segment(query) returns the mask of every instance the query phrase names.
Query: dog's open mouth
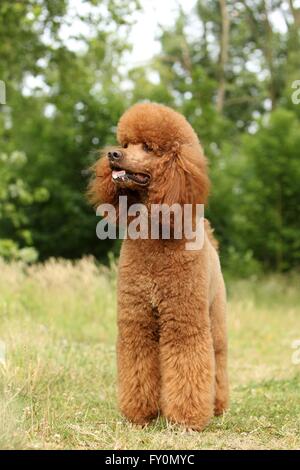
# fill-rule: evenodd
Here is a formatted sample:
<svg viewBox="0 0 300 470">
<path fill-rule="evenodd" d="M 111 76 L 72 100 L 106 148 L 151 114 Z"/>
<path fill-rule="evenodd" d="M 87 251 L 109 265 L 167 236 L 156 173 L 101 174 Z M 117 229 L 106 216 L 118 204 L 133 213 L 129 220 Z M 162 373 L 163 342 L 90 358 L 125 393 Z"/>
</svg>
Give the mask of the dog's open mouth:
<svg viewBox="0 0 300 470">
<path fill-rule="evenodd" d="M 114 182 L 121 182 L 132 181 L 138 184 L 143 186 L 147 185 L 150 180 L 150 176 L 148 174 L 142 173 L 137 173 L 122 169 L 116 168 L 117 169 L 112 169 L 112 178 Z"/>
</svg>

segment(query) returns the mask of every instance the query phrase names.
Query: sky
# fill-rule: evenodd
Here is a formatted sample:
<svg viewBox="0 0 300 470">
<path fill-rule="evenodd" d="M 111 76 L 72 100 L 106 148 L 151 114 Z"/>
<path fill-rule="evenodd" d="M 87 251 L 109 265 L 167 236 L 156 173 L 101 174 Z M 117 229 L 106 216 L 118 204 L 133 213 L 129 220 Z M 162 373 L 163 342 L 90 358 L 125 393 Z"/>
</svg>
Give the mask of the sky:
<svg viewBox="0 0 300 470">
<path fill-rule="evenodd" d="M 143 10 L 135 15 L 136 22 L 132 29 L 129 39 L 133 46 L 132 51 L 130 55 L 130 59 L 132 66 L 138 65 L 146 62 L 160 50 L 159 41 L 155 38 L 159 31 L 159 25 L 167 26 L 171 26 L 174 22 L 176 18 L 178 9 L 177 5 L 180 3 L 184 12 L 189 13 L 191 12 L 196 3 L 196 0 L 186 0 L 182 1 L 172 0 L 142 0 L 141 3 L 143 7 Z"/>
</svg>

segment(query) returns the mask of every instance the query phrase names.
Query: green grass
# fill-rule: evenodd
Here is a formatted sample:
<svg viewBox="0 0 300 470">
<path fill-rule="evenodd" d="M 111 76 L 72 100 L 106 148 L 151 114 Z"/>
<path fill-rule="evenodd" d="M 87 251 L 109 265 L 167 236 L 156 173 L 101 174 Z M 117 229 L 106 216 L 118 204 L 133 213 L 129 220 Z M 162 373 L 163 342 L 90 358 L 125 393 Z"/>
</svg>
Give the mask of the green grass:
<svg viewBox="0 0 300 470">
<path fill-rule="evenodd" d="M 300 339 L 299 288 L 300 276 L 276 277 L 228 282 L 229 302 L 228 314 L 230 349 L 231 408 L 223 417 L 214 419 L 203 433 L 187 432 L 160 419 L 144 429 L 131 425 L 120 415 L 116 405 L 116 368 L 115 347 L 116 327 L 115 286 L 116 282 L 115 269 L 97 268 L 89 258 L 75 264 L 65 261 L 50 261 L 43 265 L 32 266 L 25 272 L 21 265 L 1 263 L 0 304 L 0 339 L 6 344 L 6 359 L 0 367 L 0 448 L 51 449 L 266 449 L 300 448 L 300 366 L 292 363 L 292 341 Z"/>
</svg>

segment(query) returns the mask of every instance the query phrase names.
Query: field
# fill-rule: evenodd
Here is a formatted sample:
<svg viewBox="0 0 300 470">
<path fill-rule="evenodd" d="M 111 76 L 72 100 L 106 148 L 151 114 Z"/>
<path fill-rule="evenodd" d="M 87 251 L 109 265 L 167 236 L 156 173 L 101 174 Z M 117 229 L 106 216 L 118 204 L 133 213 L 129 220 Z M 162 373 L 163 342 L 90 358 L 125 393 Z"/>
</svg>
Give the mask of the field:
<svg viewBox="0 0 300 470">
<path fill-rule="evenodd" d="M 144 429 L 128 424 L 119 413 L 116 404 L 116 370 L 115 363 L 116 311 L 115 300 L 116 268 L 97 268 L 92 259 L 84 259 L 74 264 L 67 261 L 51 261 L 24 269 L 21 265 L 1 263 L 0 310 L 0 448 L 47 449 L 289 449 L 300 448 L 300 365 L 295 361 L 297 353 L 291 344 L 300 337 L 300 310 L 299 275 L 235 281 L 228 279 L 229 309 L 228 315 L 230 351 L 231 408 L 223 417 L 214 419 L 203 433 L 187 432 L 160 419 Z"/>
</svg>

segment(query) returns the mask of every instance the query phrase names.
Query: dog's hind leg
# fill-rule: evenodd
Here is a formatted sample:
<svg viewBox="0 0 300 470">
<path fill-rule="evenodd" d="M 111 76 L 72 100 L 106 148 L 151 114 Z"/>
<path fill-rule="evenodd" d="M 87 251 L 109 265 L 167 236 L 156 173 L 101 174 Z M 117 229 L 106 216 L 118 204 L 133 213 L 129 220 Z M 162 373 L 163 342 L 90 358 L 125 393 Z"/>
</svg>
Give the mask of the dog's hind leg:
<svg viewBox="0 0 300 470">
<path fill-rule="evenodd" d="M 227 409 L 229 400 L 228 372 L 227 371 L 227 339 L 226 316 L 226 295 L 224 283 L 222 281 L 210 308 L 211 326 L 213 341 L 215 356 L 215 373 L 216 377 L 215 382 L 215 400 L 214 415 L 220 415 Z"/>
</svg>

